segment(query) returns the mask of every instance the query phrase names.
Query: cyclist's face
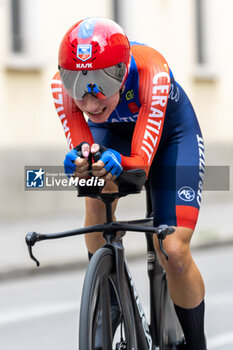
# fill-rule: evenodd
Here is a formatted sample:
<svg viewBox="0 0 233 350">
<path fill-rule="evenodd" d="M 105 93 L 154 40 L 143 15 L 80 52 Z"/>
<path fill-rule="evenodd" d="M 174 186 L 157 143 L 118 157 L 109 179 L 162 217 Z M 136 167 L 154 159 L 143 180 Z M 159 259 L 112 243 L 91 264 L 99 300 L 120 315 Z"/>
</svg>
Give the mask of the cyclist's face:
<svg viewBox="0 0 233 350">
<path fill-rule="evenodd" d="M 94 96 L 90 94 L 86 94 L 84 98 L 81 100 L 75 100 L 75 102 L 79 109 L 87 115 L 92 122 L 97 123 L 101 123 L 105 122 L 116 107 L 119 101 L 120 97 L 120 93 L 118 91 L 117 93 L 110 97 L 105 99 L 99 99 Z"/>
</svg>

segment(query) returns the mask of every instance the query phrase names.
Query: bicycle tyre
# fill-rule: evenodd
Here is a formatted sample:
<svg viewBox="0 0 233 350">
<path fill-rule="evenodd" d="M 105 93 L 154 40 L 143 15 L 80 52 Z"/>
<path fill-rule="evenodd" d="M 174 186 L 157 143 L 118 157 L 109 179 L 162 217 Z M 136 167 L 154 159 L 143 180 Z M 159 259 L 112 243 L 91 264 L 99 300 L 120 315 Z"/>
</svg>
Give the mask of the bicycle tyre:
<svg viewBox="0 0 233 350">
<path fill-rule="evenodd" d="M 108 288 L 109 282 L 112 283 L 114 289 L 118 300 L 119 300 L 119 295 L 117 291 L 117 287 L 116 276 L 114 268 L 114 259 L 112 250 L 106 247 L 99 249 L 93 256 L 88 266 L 84 282 L 82 293 L 80 314 L 79 327 L 79 350 L 95 350 L 95 336 L 98 317 L 102 311 L 102 321 L 104 330 L 102 332 L 102 350 L 108 350 L 112 349 L 114 344 L 114 350 L 119 348 L 120 350 L 119 344 L 124 341 L 126 347 L 121 348 L 129 350 L 133 349 L 138 350 L 134 314 L 130 293 L 125 275 L 124 280 L 125 301 L 120 312 L 121 325 L 124 335 L 124 339 L 115 340 L 113 345 L 113 337 L 111 327 L 111 318 L 110 297 Z M 103 297 L 104 293 L 104 303 L 102 303 Z"/>
</svg>

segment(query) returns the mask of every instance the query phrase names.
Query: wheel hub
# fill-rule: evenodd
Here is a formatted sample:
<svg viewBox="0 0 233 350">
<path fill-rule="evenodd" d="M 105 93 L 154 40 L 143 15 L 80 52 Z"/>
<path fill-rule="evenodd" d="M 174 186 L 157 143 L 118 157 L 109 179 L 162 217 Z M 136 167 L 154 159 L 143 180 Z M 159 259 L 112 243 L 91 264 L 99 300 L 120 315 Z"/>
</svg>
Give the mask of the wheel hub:
<svg viewBox="0 0 233 350">
<path fill-rule="evenodd" d="M 116 350 L 127 350 L 127 345 L 125 341 L 121 341 L 120 343 L 116 344 Z"/>
</svg>

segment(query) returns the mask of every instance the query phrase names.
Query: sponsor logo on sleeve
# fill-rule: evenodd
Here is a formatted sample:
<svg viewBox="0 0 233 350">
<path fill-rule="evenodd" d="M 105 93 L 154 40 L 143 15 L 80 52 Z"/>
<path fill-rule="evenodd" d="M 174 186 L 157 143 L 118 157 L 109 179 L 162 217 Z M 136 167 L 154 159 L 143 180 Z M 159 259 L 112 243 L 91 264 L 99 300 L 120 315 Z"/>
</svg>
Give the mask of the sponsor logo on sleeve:
<svg viewBox="0 0 233 350">
<path fill-rule="evenodd" d="M 184 201 L 189 202 L 193 201 L 195 198 L 195 192 L 192 188 L 188 186 L 183 186 L 185 187 L 180 188 L 178 192 L 178 195 L 180 199 Z"/>
<path fill-rule="evenodd" d="M 164 117 L 165 115 L 169 92 L 170 82 L 170 77 L 169 73 L 165 72 L 159 72 L 154 76 L 153 81 L 152 92 L 152 96 L 149 114 L 148 116 L 146 128 L 143 139 L 143 144 L 141 148 L 143 152 L 147 155 L 148 160 L 148 164 L 150 163 L 153 153 L 156 148 L 161 135 L 162 128 Z"/>
<path fill-rule="evenodd" d="M 199 180 L 198 184 L 197 201 L 199 206 L 200 206 L 202 198 L 203 185 L 204 181 L 205 165 L 205 157 L 204 150 L 205 150 L 204 146 L 204 142 L 203 137 L 197 134 L 196 136 L 198 144 L 199 156 Z"/>
</svg>

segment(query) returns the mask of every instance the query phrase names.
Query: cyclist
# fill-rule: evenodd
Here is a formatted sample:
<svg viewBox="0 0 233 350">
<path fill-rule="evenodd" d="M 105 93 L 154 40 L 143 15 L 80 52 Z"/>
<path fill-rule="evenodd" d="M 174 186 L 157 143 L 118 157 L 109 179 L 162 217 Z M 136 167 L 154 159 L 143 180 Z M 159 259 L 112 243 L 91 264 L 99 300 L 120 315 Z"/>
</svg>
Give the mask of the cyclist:
<svg viewBox="0 0 233 350">
<path fill-rule="evenodd" d="M 181 86 L 176 82 L 167 62 L 159 52 L 149 46 L 135 42 L 130 42 L 121 27 L 112 20 L 92 17 L 82 20 L 72 26 L 65 35 L 61 43 L 59 53 L 59 70 L 55 75 L 52 82 L 52 88 L 54 103 L 65 133 L 70 150 L 66 155 L 64 163 L 66 173 L 83 178 L 88 177 L 88 155 L 101 150 L 101 159 L 92 164 L 92 174 L 106 180 L 105 191 L 112 191 L 116 186 L 113 181 L 124 169 L 143 168 L 147 173 L 155 216 L 153 225 L 167 224 L 175 227 L 175 233 L 166 238 L 164 245 L 169 257 L 168 262 L 157 248 L 161 263 L 167 274 L 169 289 L 176 311 L 184 332 L 188 349 L 202 350 L 206 348 L 204 332 L 204 285 L 203 280 L 190 252 L 190 243 L 198 217 L 203 179 L 204 159 L 204 143 L 197 119 L 191 103 Z M 93 198 L 86 198 L 86 226 L 105 222 L 105 214 L 102 202 Z M 97 232 L 86 236 L 86 243 L 90 256 L 104 243 L 102 235 Z M 156 236 L 153 243 L 158 248 Z M 82 151 L 82 157 L 78 156 L 78 151 Z"/>
</svg>

